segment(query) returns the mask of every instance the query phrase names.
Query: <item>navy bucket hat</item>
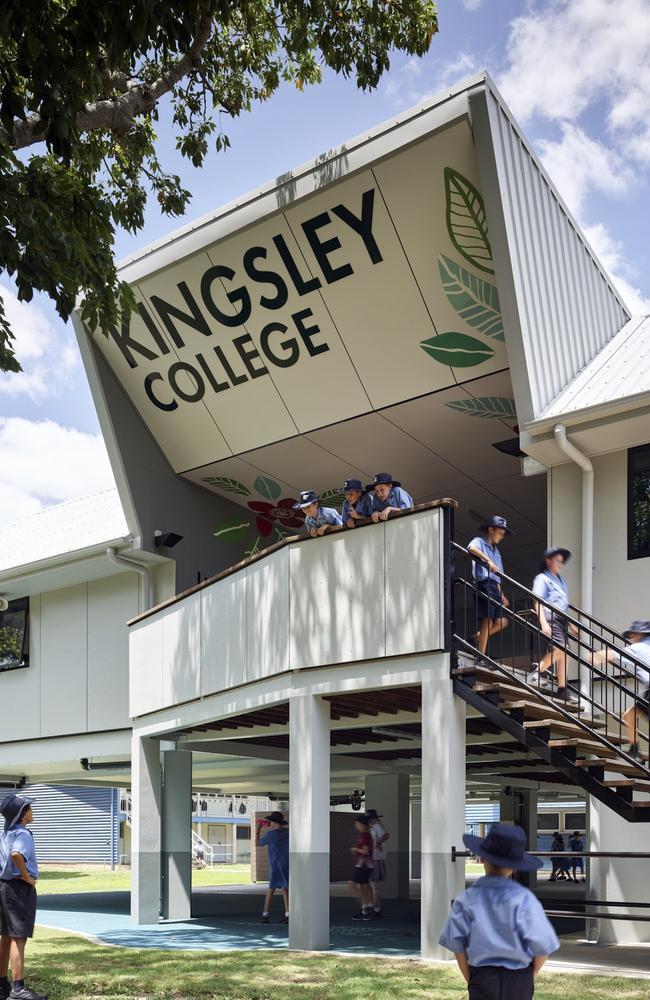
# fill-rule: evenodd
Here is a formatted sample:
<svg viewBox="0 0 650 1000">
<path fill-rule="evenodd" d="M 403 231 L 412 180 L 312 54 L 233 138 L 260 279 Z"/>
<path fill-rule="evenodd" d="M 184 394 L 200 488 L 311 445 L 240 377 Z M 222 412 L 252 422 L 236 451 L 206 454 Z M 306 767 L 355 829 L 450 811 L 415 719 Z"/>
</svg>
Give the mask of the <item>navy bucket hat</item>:
<svg viewBox="0 0 650 1000">
<path fill-rule="evenodd" d="M 344 481 L 343 492 L 354 491 L 365 492 L 365 488 L 359 479 L 348 479 Z"/>
<path fill-rule="evenodd" d="M 376 485 L 390 485 L 394 487 L 400 487 L 401 483 L 393 479 L 390 473 L 385 472 L 381 472 L 376 474 L 373 482 L 366 487 L 367 492 L 373 490 Z"/>
<path fill-rule="evenodd" d="M 266 820 L 271 823 L 275 823 L 283 825 L 287 825 L 287 821 L 285 819 L 283 815 L 280 811 L 273 811 L 271 814 L 265 817 Z"/>
<path fill-rule="evenodd" d="M 315 502 L 319 502 L 319 495 L 312 490 L 306 490 L 300 492 L 300 498 L 291 508 L 295 510 L 301 510 Z"/>
<path fill-rule="evenodd" d="M 629 627 L 623 633 L 624 637 L 627 639 L 629 635 L 634 633 L 650 635 L 650 621 L 644 620 L 633 620 Z"/>
<path fill-rule="evenodd" d="M 544 551 L 540 565 L 540 572 L 544 572 L 547 568 L 546 564 L 546 560 L 551 558 L 557 555 L 561 555 L 563 558 L 565 563 L 569 561 L 571 557 L 571 553 L 570 550 L 563 548 L 554 546 L 550 546 Z"/>
<path fill-rule="evenodd" d="M 482 526 L 481 524 L 481 530 L 487 531 L 490 527 L 503 529 L 508 535 L 514 535 L 514 532 L 509 527 L 507 521 L 503 516 L 495 515 L 488 518 Z"/>
<path fill-rule="evenodd" d="M 522 828 L 518 826 L 502 823 L 496 823 L 485 838 L 467 834 L 463 835 L 463 841 L 468 850 L 480 858 L 489 862 L 498 867 L 522 871 L 532 871 L 542 867 L 543 861 L 525 852 L 526 836 Z"/>
<path fill-rule="evenodd" d="M 22 815 L 28 807 L 35 803 L 36 800 L 11 793 L 4 798 L 0 803 L 0 813 L 3 817 L 5 821 L 4 826 L 4 831 L 7 832 L 19 821 Z"/>
</svg>

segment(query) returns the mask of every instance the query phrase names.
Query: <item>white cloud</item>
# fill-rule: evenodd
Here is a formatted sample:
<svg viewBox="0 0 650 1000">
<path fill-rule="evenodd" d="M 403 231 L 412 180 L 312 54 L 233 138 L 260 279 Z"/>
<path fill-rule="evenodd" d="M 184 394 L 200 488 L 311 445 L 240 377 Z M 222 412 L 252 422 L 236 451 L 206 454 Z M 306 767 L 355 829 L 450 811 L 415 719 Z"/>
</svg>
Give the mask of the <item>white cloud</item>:
<svg viewBox="0 0 650 1000">
<path fill-rule="evenodd" d="M 577 125 L 563 122 L 561 126 L 561 140 L 543 140 L 537 143 L 538 152 L 546 169 L 571 211 L 578 217 L 582 212 L 587 196 L 594 190 L 621 197 L 629 192 L 634 184 L 634 173 L 618 153 L 590 137 Z"/>
<path fill-rule="evenodd" d="M 115 484 L 102 437 L 63 426 L 51 420 L 33 421 L 22 418 L 0 418 L 0 524 L 5 524 L 36 512 L 51 504 L 112 488 Z"/>
<path fill-rule="evenodd" d="M 584 228 L 585 235 L 599 259 L 608 272 L 613 282 L 624 301 L 633 314 L 650 314 L 650 298 L 646 297 L 635 283 L 636 273 L 624 256 L 622 243 L 612 238 L 604 225 L 598 223 Z"/>
<path fill-rule="evenodd" d="M 0 375 L 0 394 L 7 396 L 27 396 L 35 402 L 56 395 L 68 381 L 72 371 L 79 363 L 78 350 L 72 336 L 63 325 L 58 330 L 53 326 L 43 311 L 34 303 L 20 302 L 14 292 L 5 285 L 0 283 L 0 296 L 3 301 L 5 313 L 15 336 L 13 347 L 23 368 L 22 373 L 9 373 Z"/>
<path fill-rule="evenodd" d="M 418 105 L 454 85 L 464 78 L 478 72 L 480 68 L 474 56 L 462 50 L 455 58 L 441 65 L 435 64 L 432 68 L 430 57 L 411 58 L 397 70 L 391 72 L 383 89 L 383 95 L 391 100 L 402 109 Z M 422 76 L 426 76 L 426 83 L 418 81 Z"/>
</svg>

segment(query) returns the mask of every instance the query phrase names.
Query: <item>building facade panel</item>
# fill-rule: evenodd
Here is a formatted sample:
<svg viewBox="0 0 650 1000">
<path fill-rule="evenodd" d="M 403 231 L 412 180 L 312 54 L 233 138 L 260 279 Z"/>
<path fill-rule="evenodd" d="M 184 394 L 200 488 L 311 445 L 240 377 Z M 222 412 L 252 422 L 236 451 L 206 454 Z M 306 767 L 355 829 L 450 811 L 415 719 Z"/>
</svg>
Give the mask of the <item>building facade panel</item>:
<svg viewBox="0 0 650 1000">
<path fill-rule="evenodd" d="M 43 594 L 41 602 L 41 679 L 42 736 L 52 736 L 70 732 L 86 731 L 87 727 L 87 685 L 88 661 L 87 584 L 83 584 Z"/>
<path fill-rule="evenodd" d="M 247 664 L 245 680 L 250 681 L 273 675 L 287 670 L 289 663 L 289 617 L 290 613 L 289 598 L 289 550 L 285 548 L 246 568 L 247 583 L 246 592 L 246 636 Z"/>
<path fill-rule="evenodd" d="M 442 566 L 442 517 L 432 518 L 424 513 L 395 521 L 386 535 L 385 567 L 386 643 L 386 655 L 391 656 L 443 647 Z"/>
<path fill-rule="evenodd" d="M 201 694 L 205 696 L 234 686 L 246 677 L 247 666 L 246 592 L 247 586 L 247 574 L 229 576 L 201 592 Z"/>
<path fill-rule="evenodd" d="M 162 705 L 171 705 L 199 697 L 200 693 L 201 657 L 201 617 L 200 594 L 190 596 L 184 601 L 165 610 L 162 617 Z"/>
<path fill-rule="evenodd" d="M 126 623 L 138 603 L 138 585 L 139 577 L 135 574 L 126 574 L 88 582 L 88 731 L 94 731 L 109 728 L 120 728 L 128 724 L 128 629 Z"/>
</svg>

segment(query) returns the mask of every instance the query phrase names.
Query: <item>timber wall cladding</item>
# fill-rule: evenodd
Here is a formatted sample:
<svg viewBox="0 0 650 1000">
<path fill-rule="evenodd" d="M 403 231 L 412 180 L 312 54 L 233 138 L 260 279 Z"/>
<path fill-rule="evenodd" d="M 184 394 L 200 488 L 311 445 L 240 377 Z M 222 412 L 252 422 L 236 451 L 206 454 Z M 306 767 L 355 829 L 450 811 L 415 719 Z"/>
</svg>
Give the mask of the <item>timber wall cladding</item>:
<svg viewBox="0 0 650 1000">
<path fill-rule="evenodd" d="M 350 852 L 350 847 L 356 842 L 358 835 L 354 827 L 355 813 L 330 812 L 330 882 L 345 882 L 350 880 L 353 866 L 353 858 Z M 264 812 L 254 812 L 253 817 L 253 828 L 251 850 L 251 881 L 255 883 L 260 882 L 267 882 L 269 876 L 268 853 L 266 847 L 257 847 L 255 843 L 255 831 L 257 823 L 268 814 Z M 285 818 L 291 819 L 285 812 Z"/>
</svg>

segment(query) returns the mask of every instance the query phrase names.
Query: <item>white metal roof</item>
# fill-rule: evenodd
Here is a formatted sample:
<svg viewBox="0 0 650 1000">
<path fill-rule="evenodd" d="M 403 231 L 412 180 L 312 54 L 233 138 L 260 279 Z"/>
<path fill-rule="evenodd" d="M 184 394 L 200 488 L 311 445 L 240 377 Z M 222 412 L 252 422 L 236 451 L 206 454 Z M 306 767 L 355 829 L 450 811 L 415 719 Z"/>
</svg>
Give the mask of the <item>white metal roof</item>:
<svg viewBox="0 0 650 1000">
<path fill-rule="evenodd" d="M 69 554 L 123 538 L 128 535 L 128 528 L 117 489 L 110 489 L 90 496 L 79 498 L 56 505 L 0 529 L 0 572 L 5 572 L 9 569 Z"/>
<path fill-rule="evenodd" d="M 632 318 L 552 402 L 540 417 L 540 421 L 563 417 L 578 412 L 603 407 L 642 396 L 650 392 L 650 316 Z"/>
</svg>

